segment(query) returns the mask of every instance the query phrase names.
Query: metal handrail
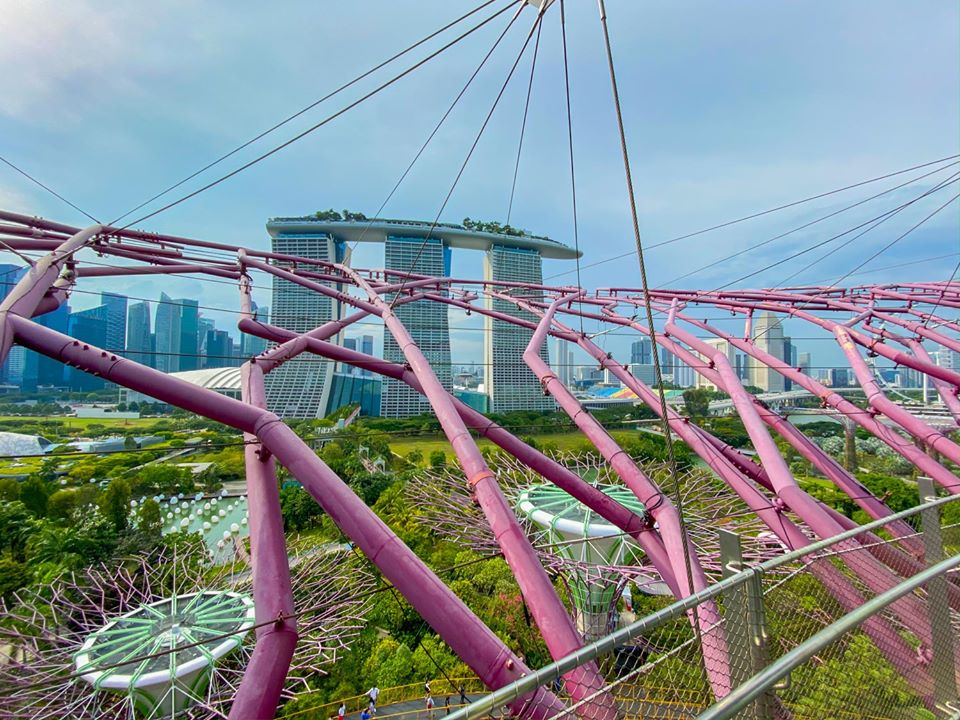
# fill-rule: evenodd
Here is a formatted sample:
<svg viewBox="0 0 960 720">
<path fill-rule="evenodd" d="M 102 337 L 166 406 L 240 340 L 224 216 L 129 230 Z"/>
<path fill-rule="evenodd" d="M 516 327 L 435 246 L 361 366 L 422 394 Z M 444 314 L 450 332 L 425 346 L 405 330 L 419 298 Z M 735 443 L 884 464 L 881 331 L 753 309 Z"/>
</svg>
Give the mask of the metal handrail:
<svg viewBox="0 0 960 720">
<path fill-rule="evenodd" d="M 886 607 L 936 577 L 960 566 L 960 555 L 956 555 L 932 566 L 866 602 L 782 656 L 699 715 L 696 720 L 727 720 L 812 656 Z"/>
<path fill-rule="evenodd" d="M 615 648 L 668 622 L 708 600 L 747 581 L 754 576 L 793 561 L 809 556 L 833 545 L 894 522 L 946 504 L 960 500 L 960 494 L 934 500 L 879 519 L 757 565 L 748 567 L 700 591 L 695 593 L 577 650 L 570 654 L 490 693 L 467 707 L 450 714 L 444 720 L 472 720 L 552 682 L 557 678 L 585 663 L 612 652 Z"/>
</svg>

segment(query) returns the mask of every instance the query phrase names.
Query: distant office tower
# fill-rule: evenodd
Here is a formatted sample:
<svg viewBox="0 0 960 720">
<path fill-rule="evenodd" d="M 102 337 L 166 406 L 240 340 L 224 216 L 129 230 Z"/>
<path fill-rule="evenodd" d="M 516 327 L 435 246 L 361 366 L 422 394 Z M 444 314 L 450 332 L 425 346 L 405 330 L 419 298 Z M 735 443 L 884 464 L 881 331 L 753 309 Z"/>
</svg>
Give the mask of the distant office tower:
<svg viewBox="0 0 960 720">
<path fill-rule="evenodd" d="M 752 330 L 754 343 L 757 348 L 770 354 L 780 360 L 785 360 L 786 351 L 782 326 L 782 319 L 769 313 L 765 312 L 755 319 Z M 751 358 L 749 376 L 749 384 L 759 388 L 765 392 L 781 392 L 785 390 L 784 379 L 781 374 L 765 365 Z"/>
<path fill-rule="evenodd" d="M 109 330 L 108 323 L 109 309 L 105 304 L 87 310 L 71 313 L 69 317 L 68 332 L 72 337 L 81 342 L 102 348 L 106 347 Z M 104 388 L 105 383 L 102 378 L 68 366 L 66 370 L 67 381 L 71 390 L 85 392 L 95 391 Z"/>
<path fill-rule="evenodd" d="M 491 412 L 498 413 L 523 410 L 543 411 L 556 409 L 555 400 L 544 394 L 539 380 L 523 361 L 522 355 L 530 341 L 533 331 L 514 324 L 487 317 L 484 322 L 488 336 L 485 345 L 486 379 L 485 389 L 491 398 Z M 494 244 L 485 255 L 485 280 L 542 284 L 542 261 L 540 252 L 535 249 Z M 518 318 L 536 323 L 540 319 L 533 314 L 520 310 L 511 302 L 494 298 L 490 304 L 494 311 L 510 313 Z M 539 356 L 548 363 L 548 345 L 546 341 L 539 349 Z M 528 289 L 517 291 L 534 302 L 539 297 L 531 297 L 531 291 Z M 513 292 L 508 288 L 501 288 L 503 294 Z"/>
<path fill-rule="evenodd" d="M 366 334 L 361 336 L 360 341 L 360 351 L 364 354 L 370 356 L 374 356 L 374 336 L 372 335 Z M 365 377 L 372 377 L 374 373 L 369 370 L 363 370 L 359 373 Z"/>
<path fill-rule="evenodd" d="M 242 333 L 240 343 L 240 354 L 245 359 L 259 355 L 266 350 L 267 342 L 263 339 L 246 333 Z M 259 307 L 255 302 L 251 302 L 251 306 L 255 319 L 260 322 L 269 323 L 269 307 Z"/>
<path fill-rule="evenodd" d="M 54 359 L 28 351 L 25 358 L 22 388 L 32 391 L 42 386 L 64 387 L 66 380 L 66 366 Z M 64 334 L 69 334 L 70 308 L 65 302 L 55 310 L 36 317 L 34 321 L 43 326 Z"/>
<path fill-rule="evenodd" d="M 182 298 L 176 301 L 179 305 L 180 317 L 180 337 L 178 370 L 183 371 L 199 369 L 200 365 L 199 330 L 199 319 L 198 300 Z"/>
<path fill-rule="evenodd" d="M 160 299 L 156 307 L 154 328 L 155 344 L 155 368 L 166 373 L 175 372 L 180 369 L 178 360 L 180 349 L 180 342 L 181 334 L 180 321 L 181 315 L 178 303 L 170 298 L 166 293 L 161 292 Z"/>
<path fill-rule="evenodd" d="M 631 346 L 631 365 L 637 364 L 642 365 L 653 365 L 652 350 L 652 344 L 650 338 L 642 338 L 633 342 Z"/>
<path fill-rule="evenodd" d="M 348 375 L 360 374 L 359 373 L 358 369 L 351 365 L 344 363 L 340 363 L 336 371 Z M 357 338 L 343 338 L 342 345 L 345 349 L 350 350 L 357 351 Z"/>
<path fill-rule="evenodd" d="M 642 383 L 651 387 L 656 386 L 656 379 L 655 366 L 650 363 L 631 363 L 629 369 L 632 376 Z"/>
<path fill-rule="evenodd" d="M 796 348 L 792 345 L 792 340 L 789 336 L 785 336 L 783 340 L 783 359 L 790 367 L 795 367 L 797 363 L 796 356 Z M 783 385 L 785 391 L 791 391 L 793 388 L 793 384 L 791 380 L 783 376 Z"/>
<path fill-rule="evenodd" d="M 724 355 L 727 361 L 731 367 L 736 368 L 737 362 L 737 355 L 736 348 L 725 339 L 718 338 L 704 341 L 709 345 Z M 695 382 L 696 387 L 714 390 L 720 389 L 697 371 Z M 703 363 L 708 366 L 712 360 L 707 358 L 703 358 Z M 697 368 L 698 371 L 703 368 Z"/>
<path fill-rule="evenodd" d="M 9 349 L 7 360 L 4 366 L 2 382 L 9 385 L 22 386 L 26 364 L 26 356 L 28 351 L 23 346 L 15 345 Z"/>
<path fill-rule="evenodd" d="M 554 343 L 554 351 L 553 370 L 556 374 L 559 380 L 566 386 L 572 385 L 572 371 L 568 358 L 567 341 L 559 338 L 555 338 L 551 341 Z"/>
<path fill-rule="evenodd" d="M 215 322 L 211 318 L 206 318 L 201 316 L 198 320 L 198 350 L 200 363 L 200 367 L 211 367 L 207 363 L 207 333 L 212 330 L 216 330 Z"/>
<path fill-rule="evenodd" d="M 214 329 L 207 330 L 204 344 L 206 349 L 205 363 L 204 367 L 211 368 L 233 367 L 239 364 L 234 356 L 234 345 L 233 340 L 228 331 Z"/>
<path fill-rule="evenodd" d="M 126 356 L 130 359 L 141 364 L 151 367 L 155 366 L 153 351 L 153 337 L 151 332 L 150 309 L 148 302 L 140 302 L 129 305 L 127 312 L 126 335 L 125 345 Z"/>
<path fill-rule="evenodd" d="M 432 367 L 444 389 L 452 390 L 448 305 L 426 299 L 397 306 L 394 311 Z M 385 244 L 385 269 L 433 276 L 448 276 L 450 267 L 450 251 L 440 239 L 387 236 Z M 422 395 L 398 380 L 384 378 L 381 399 L 381 414 L 386 417 L 408 417 L 432 412 L 431 405 Z M 384 360 L 403 363 L 406 359 L 392 334 L 385 329 L 384 340 Z M 391 303 L 394 297 L 390 294 L 384 298 Z"/>
<path fill-rule="evenodd" d="M 6 298 L 9 293 L 26 273 L 27 268 L 11 264 L 0 264 L 0 301 Z M 0 382 L 19 385 L 23 383 L 23 367 L 15 368 L 11 367 L 12 356 L 4 365 L 0 366 Z M 26 361 L 26 357 L 21 351 L 16 361 L 22 365 Z M 14 346 L 11 350 L 20 346 Z"/>
<path fill-rule="evenodd" d="M 128 300 L 126 296 L 109 292 L 101 292 L 100 297 L 102 306 L 106 307 L 106 315 L 107 331 L 105 348 L 116 353 L 125 351 L 127 308 Z"/>
<path fill-rule="evenodd" d="M 797 368 L 803 373 L 807 375 L 811 375 L 811 354 L 808 352 L 799 352 L 797 359 Z"/>
<path fill-rule="evenodd" d="M 319 418 L 326 414 L 335 364 L 306 352 L 267 374 L 265 383 L 268 407 L 279 416 L 289 418 Z M 272 297 L 272 324 L 299 333 L 304 333 L 340 316 L 341 308 L 339 302 L 280 278 L 274 277 Z M 284 227 L 287 223 L 278 220 L 268 222 L 267 229 L 271 236 L 273 253 L 297 255 L 311 259 L 333 262 L 342 262 L 345 256 L 345 245 L 335 240 L 330 234 L 306 227 L 299 220 L 296 224 L 302 227 Z"/>
<path fill-rule="evenodd" d="M 848 369 L 844 368 L 832 368 L 828 370 L 828 378 L 829 384 L 833 387 L 847 387 L 849 383 L 849 378 Z"/>
</svg>

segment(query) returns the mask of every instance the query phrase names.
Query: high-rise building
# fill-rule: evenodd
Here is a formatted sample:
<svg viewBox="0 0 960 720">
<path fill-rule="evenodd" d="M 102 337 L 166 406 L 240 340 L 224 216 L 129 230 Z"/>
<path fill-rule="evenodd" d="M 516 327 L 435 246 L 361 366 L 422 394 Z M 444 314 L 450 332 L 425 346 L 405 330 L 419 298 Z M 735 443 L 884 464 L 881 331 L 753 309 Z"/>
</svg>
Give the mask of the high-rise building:
<svg viewBox="0 0 960 720">
<path fill-rule="evenodd" d="M 138 302 L 129 305 L 127 312 L 126 335 L 125 345 L 126 355 L 129 359 L 149 367 L 155 367 L 153 337 L 151 332 L 150 309 L 148 302 Z"/>
<path fill-rule="evenodd" d="M 154 327 L 155 347 L 155 368 L 166 373 L 177 372 L 180 368 L 178 360 L 180 351 L 181 330 L 180 325 L 181 314 L 178 302 L 173 300 L 165 293 L 161 292 L 160 299 L 156 307 Z"/>
<path fill-rule="evenodd" d="M 782 327 L 782 319 L 768 312 L 764 312 L 754 320 L 752 331 L 754 345 L 760 350 L 768 353 L 781 361 L 786 360 L 785 353 L 785 339 Z M 766 392 L 781 392 L 785 391 L 784 377 L 775 370 L 751 358 L 749 365 L 749 384 Z"/>
<path fill-rule="evenodd" d="M 206 368 L 234 367 L 239 364 L 234 352 L 234 342 L 228 331 L 213 328 L 206 331 L 205 345 L 206 353 L 204 360 Z"/>
<path fill-rule="evenodd" d="M 799 371 L 807 375 L 811 375 L 811 354 L 808 352 L 799 352 L 797 356 L 797 367 Z"/>
<path fill-rule="evenodd" d="M 727 339 L 718 338 L 704 341 L 709 345 L 724 355 L 732 368 L 736 368 L 738 355 L 736 349 Z M 699 372 L 696 372 L 695 387 L 709 389 L 715 391 L 719 389 L 715 384 L 711 382 Z M 703 364 L 709 366 L 711 360 L 707 358 L 703 358 Z M 697 368 L 698 371 L 703 368 Z"/>
<path fill-rule="evenodd" d="M 107 332 L 105 349 L 115 352 L 121 352 L 125 351 L 127 311 L 128 297 L 119 294 L 108 292 L 101 292 L 100 297 L 102 306 L 106 307 L 106 314 Z"/>
<path fill-rule="evenodd" d="M 425 299 L 396 306 L 394 311 L 432 367 L 441 384 L 448 390 L 452 390 L 448 305 Z M 450 249 L 438 238 L 397 237 L 391 235 L 386 238 L 384 253 L 386 269 L 432 276 L 448 276 L 450 267 Z M 381 398 L 381 414 L 386 417 L 408 417 L 432 412 L 432 408 L 424 396 L 398 380 L 384 377 Z M 403 363 L 407 360 L 389 329 L 384 332 L 384 360 Z M 384 299 L 391 303 L 395 295 L 388 294 Z"/>
<path fill-rule="evenodd" d="M 370 356 L 374 356 L 374 335 L 365 334 L 360 337 L 359 343 L 360 351 L 364 354 Z M 359 373 L 365 377 L 372 377 L 374 373 L 369 370 L 363 370 Z"/>
<path fill-rule="evenodd" d="M 567 341 L 560 338 L 554 338 L 554 354 L 553 369 L 561 383 L 569 387 L 572 383 L 572 369 L 568 361 Z"/>
<path fill-rule="evenodd" d="M 652 350 L 652 343 L 649 337 L 645 337 L 631 343 L 631 365 L 637 364 L 642 365 L 653 365 Z"/>
<path fill-rule="evenodd" d="M 42 386 L 64 387 L 66 380 L 66 366 L 56 360 L 29 350 L 25 358 L 22 388 L 33 391 Z M 64 334 L 69 334 L 70 310 L 68 304 L 64 303 L 53 311 L 36 317 L 34 321 L 43 326 Z"/>
<path fill-rule="evenodd" d="M 281 417 L 294 418 L 317 418 L 326 415 L 334 367 L 334 363 L 308 353 L 304 353 L 268 374 L 265 381 L 268 408 Z M 339 317 L 341 310 L 339 302 L 284 279 L 274 276 L 272 298 L 272 324 L 299 333 L 307 332 L 324 323 Z M 266 225 L 271 238 L 273 252 L 329 262 L 343 262 L 346 256 L 345 245 L 326 232 L 317 232 L 316 223 L 297 221 L 273 220 Z"/>
<path fill-rule="evenodd" d="M 530 341 L 533 330 L 486 316 L 487 341 L 485 345 L 486 379 L 485 389 L 491 398 L 490 409 L 495 413 L 525 410 L 553 410 L 557 406 L 553 398 L 545 395 L 536 376 L 521 359 Z M 485 255 L 485 280 L 492 281 L 542 284 L 542 261 L 540 252 L 536 249 L 494 244 Z M 519 309 L 510 301 L 494 298 L 490 304 L 494 311 L 509 313 L 520 319 L 536 323 L 540 320 L 535 314 Z M 548 346 L 545 342 L 539 349 L 539 356 L 548 363 Z M 539 300 L 527 289 L 517 291 L 531 301 Z M 503 287 L 500 292 L 508 294 L 514 291 Z"/>
<path fill-rule="evenodd" d="M 108 319 L 111 311 L 105 304 L 90 309 L 76 312 L 69 314 L 68 332 L 72 337 L 81 342 L 102 348 L 106 348 L 109 331 Z M 71 390 L 85 392 L 95 391 L 104 388 L 105 382 L 102 378 L 67 365 L 66 372 L 66 377 Z"/>
<path fill-rule="evenodd" d="M 180 319 L 180 334 L 178 371 L 194 370 L 200 368 L 199 327 L 199 319 L 198 301 L 194 299 L 183 298 L 176 301 L 179 305 Z"/>
<path fill-rule="evenodd" d="M 240 353 L 243 358 L 250 358 L 258 355 L 262 353 L 266 350 L 267 344 L 266 340 L 247 333 L 242 333 L 240 343 Z M 255 319 L 264 323 L 269 323 L 269 307 L 259 307 L 255 302 L 251 302 L 251 307 Z"/>
<path fill-rule="evenodd" d="M 6 363 L 0 367 L 0 382 L 11 384 L 21 385 L 23 381 L 24 367 L 26 357 L 21 347 L 15 360 L 17 366 L 11 364 L 15 361 L 11 354 Z M 9 293 L 27 272 L 27 268 L 11 264 L 0 264 L 0 302 L 6 298 Z M 14 346 L 11 351 L 21 346 Z"/>
</svg>

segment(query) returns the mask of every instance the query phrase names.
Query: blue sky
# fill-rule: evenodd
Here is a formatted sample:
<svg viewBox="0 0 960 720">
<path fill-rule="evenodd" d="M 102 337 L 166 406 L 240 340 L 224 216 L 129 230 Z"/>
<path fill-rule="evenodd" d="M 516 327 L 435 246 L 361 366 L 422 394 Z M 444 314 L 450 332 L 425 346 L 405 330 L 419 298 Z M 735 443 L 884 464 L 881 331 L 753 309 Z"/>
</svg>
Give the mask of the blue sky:
<svg viewBox="0 0 960 720">
<path fill-rule="evenodd" d="M 606 0 L 645 243 L 654 243 L 826 190 L 960 152 L 960 12 L 956 3 L 939 0 L 846 0 L 840 3 L 688 2 L 656 3 Z M 0 17 L 0 152 L 96 216 L 108 221 L 253 135 L 471 8 L 471 3 L 423 0 L 415 3 L 217 2 L 15 2 Z M 507 14 L 363 105 L 237 177 L 143 224 L 148 229 L 266 248 L 265 219 L 331 207 L 374 213 L 420 145 L 507 21 Z M 580 236 L 585 265 L 631 250 L 633 242 L 596 2 L 567 0 Z M 545 18 L 512 223 L 572 243 L 558 3 Z M 384 212 L 389 217 L 433 219 L 536 13 L 528 7 Z M 529 65 L 528 51 L 441 219 L 505 219 Z M 898 183 L 890 180 L 651 251 L 647 257 L 651 281 L 655 286 Z M 949 175 L 949 170 L 728 262 L 717 264 L 681 281 L 687 287 L 717 287 L 907 201 Z M 899 268 L 903 263 L 960 251 L 957 202 L 863 269 L 892 267 L 850 281 L 946 278 L 956 262 L 953 258 Z M 794 278 L 791 282 L 833 281 L 957 193 L 953 184 Z M 233 288 L 184 278 L 113 281 L 95 286 L 152 298 L 162 290 L 216 307 L 234 307 Z M 6 168 L 0 166 L 0 207 L 82 224 L 85 218 Z M 220 166 L 229 170 L 353 100 L 411 62 L 406 58 Z M 582 270 L 584 285 L 637 285 L 637 262 L 627 258 Z M 822 254 L 815 251 L 751 278 L 745 285 L 775 286 Z M 480 256 L 461 252 L 454 260 L 454 275 L 480 275 Z M 465 359 L 479 347 L 478 333 L 465 330 L 456 346 Z M 369 247 L 358 253 L 355 265 L 378 265 L 380 257 Z M 569 263 L 547 262 L 546 275 L 571 269 Z M 72 303 L 82 308 L 95 298 L 77 293 Z M 225 326 L 231 316 L 210 311 Z"/>
</svg>

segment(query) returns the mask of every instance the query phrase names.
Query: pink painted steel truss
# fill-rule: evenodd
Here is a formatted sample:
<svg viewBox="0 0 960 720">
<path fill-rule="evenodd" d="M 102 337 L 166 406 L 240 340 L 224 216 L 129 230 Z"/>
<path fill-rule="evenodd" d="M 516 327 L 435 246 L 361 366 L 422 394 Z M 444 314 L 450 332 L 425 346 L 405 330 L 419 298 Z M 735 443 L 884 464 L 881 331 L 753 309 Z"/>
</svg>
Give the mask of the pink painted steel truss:
<svg viewBox="0 0 960 720">
<path fill-rule="evenodd" d="M 231 710 L 231 718 L 266 717 L 274 714 L 297 643 L 294 600 L 276 489 L 275 462 L 282 464 L 321 505 L 330 517 L 488 687 L 497 688 L 529 672 L 523 661 L 454 595 L 296 434 L 265 406 L 264 375 L 305 351 L 403 382 L 426 397 L 451 444 L 470 491 L 514 573 L 532 615 L 555 659 L 576 650 L 583 642 L 477 444 L 474 435 L 486 437 L 527 468 L 569 493 L 637 542 L 660 577 L 678 598 L 707 586 L 709 558 L 701 558 L 666 487 L 627 454 L 543 359 L 541 351 L 548 337 L 577 346 L 631 390 L 658 416 L 662 414 L 659 394 L 598 345 L 602 340 L 575 330 L 583 317 L 607 328 L 649 333 L 636 319 L 645 296 L 635 288 L 584 289 L 435 277 L 392 271 L 356 270 L 345 265 L 191 239 L 95 225 L 85 229 L 8 212 L 0 212 L 0 237 L 8 250 L 43 253 L 0 306 L 0 363 L 16 343 L 78 369 L 235 428 L 245 433 L 250 525 L 257 641 Z M 784 546 L 795 549 L 850 528 L 853 522 L 802 491 L 773 440 L 776 434 L 873 519 L 892 512 L 847 470 L 747 389 L 726 354 L 702 335 L 722 340 L 870 433 L 950 493 L 960 493 L 960 448 L 954 432 L 960 419 L 960 369 L 934 364 L 927 348 L 960 351 L 959 324 L 943 316 L 960 308 L 960 283 L 905 283 L 889 286 L 722 291 L 653 290 L 649 296 L 664 321 L 654 340 L 730 397 L 757 454 L 739 452 L 668 406 L 666 419 L 671 429 Z M 83 277 L 186 273 L 237 281 L 241 313 L 240 330 L 276 344 L 242 366 L 242 401 L 224 397 L 39 325 L 33 319 L 58 307 Z M 602 493 L 566 466 L 536 450 L 450 395 L 394 310 L 396 304 L 430 300 L 485 315 L 530 331 L 530 344 L 521 358 L 613 472 L 649 509 L 643 518 Z M 832 335 L 869 401 L 865 410 L 774 355 L 753 338 L 752 325 L 762 312 L 820 329 Z M 265 272 L 340 302 L 353 313 L 301 334 L 256 321 L 251 312 L 249 271 Z M 888 528 L 902 539 L 903 551 L 873 543 L 871 567 L 814 562 L 810 567 L 843 606 L 851 610 L 864 600 L 858 586 L 881 592 L 921 567 L 923 549 L 902 522 Z M 907 597 L 894 605 L 898 626 L 908 628 L 921 642 L 920 658 L 886 618 L 874 617 L 863 628 L 896 667 L 911 667 L 907 677 L 923 695 L 931 695 L 929 621 L 917 598 Z M 866 363 L 864 354 L 880 356 L 927 377 L 953 419 L 950 429 L 939 428 L 889 399 Z M 347 349 L 330 341 L 346 327 L 365 318 L 380 318 L 407 360 L 399 364 Z M 617 711 L 592 663 L 567 675 L 565 689 L 582 717 L 613 720 Z M 716 696 L 730 691 L 727 647 L 720 633 L 703 657 Z M 514 705 L 515 714 L 538 720 L 557 714 L 564 702 L 542 688 Z M 694 315 L 699 306 L 725 310 L 744 319 L 743 334 L 723 331 Z M 718 609 L 706 603 L 691 621 L 708 626 L 719 621 Z M 90 251 L 124 265 L 85 264 Z M 490 310 L 487 299 L 514 305 L 516 314 Z M 950 585 L 950 606 L 960 611 L 960 588 Z"/>
</svg>

